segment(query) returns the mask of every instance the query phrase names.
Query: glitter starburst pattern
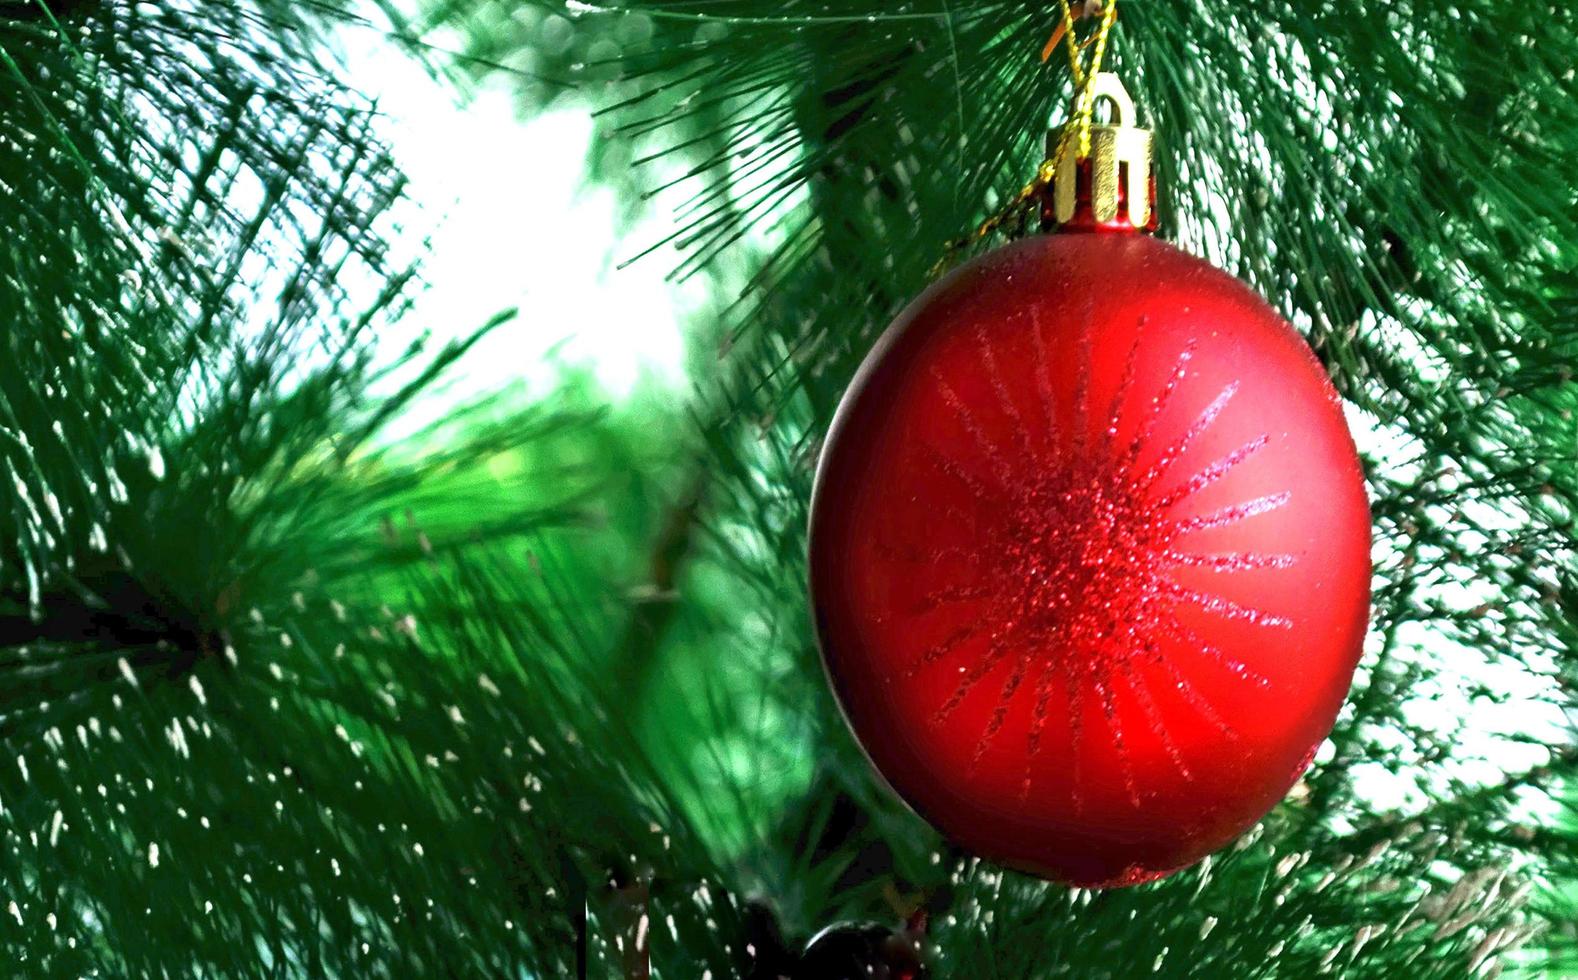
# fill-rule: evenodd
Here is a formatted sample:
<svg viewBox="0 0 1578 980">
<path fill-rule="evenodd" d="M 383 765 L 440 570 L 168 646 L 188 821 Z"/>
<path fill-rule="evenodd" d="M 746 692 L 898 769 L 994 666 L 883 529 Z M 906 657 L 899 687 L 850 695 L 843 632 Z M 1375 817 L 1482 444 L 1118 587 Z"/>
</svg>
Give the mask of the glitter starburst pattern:
<svg viewBox="0 0 1578 980">
<path fill-rule="evenodd" d="M 1197 515 L 1180 505 L 1233 472 L 1268 444 L 1263 434 L 1214 459 L 1195 461 L 1189 452 L 1233 401 L 1239 385 L 1229 383 L 1204 405 L 1185 406 L 1175 397 L 1190 367 L 1193 347 L 1182 348 L 1165 383 L 1155 393 L 1133 393 L 1134 350 L 1111 403 L 1096 405 L 1084 381 L 1074 395 L 1075 419 L 1061 432 L 1043 362 L 1038 404 L 1015 404 L 985 336 L 976 336 L 980 359 L 1002 415 L 1017 424 L 1035 412 L 1039 425 L 1015 424 L 1007 446 L 990 438 L 976 415 L 940 375 L 932 376 L 939 394 L 968 436 L 972 459 L 960 461 L 927 446 L 917 447 L 925 465 L 964 486 L 978 505 L 968 517 L 975 532 L 971 548 L 930 551 L 915 560 L 956 570 L 947 585 L 920 598 L 915 616 L 968 607 L 967 622 L 915 657 L 905 676 L 936 670 L 958 671 L 958 683 L 935 710 L 931 723 L 943 725 L 978 687 L 1008 665 L 973 754 L 976 764 L 998 737 L 1019 698 L 1031 701 L 1021 801 L 1031 794 L 1032 772 L 1059 686 L 1068 693 L 1075 807 L 1081 806 L 1079 761 L 1087 699 L 1094 699 L 1120 762 L 1130 804 L 1140 805 L 1129 750 L 1117 713 L 1117 691 L 1127 689 L 1182 778 L 1193 780 L 1190 759 L 1169 734 L 1150 685 L 1161 679 L 1223 740 L 1237 740 L 1238 733 L 1164 650 L 1188 647 L 1250 684 L 1266 688 L 1268 680 L 1185 625 L 1184 608 L 1276 632 L 1291 628 L 1289 619 L 1181 583 L 1177 570 L 1204 568 L 1222 574 L 1293 565 L 1291 554 L 1206 553 L 1190 546 L 1198 532 L 1233 525 L 1285 506 L 1288 492 L 1261 496 Z M 1193 421 L 1158 454 L 1145 453 L 1159 424 L 1171 412 L 1193 412 Z M 1038 323 L 1033 329 L 1038 361 L 1046 359 Z M 1088 336 L 1080 355 L 1089 364 Z"/>
</svg>

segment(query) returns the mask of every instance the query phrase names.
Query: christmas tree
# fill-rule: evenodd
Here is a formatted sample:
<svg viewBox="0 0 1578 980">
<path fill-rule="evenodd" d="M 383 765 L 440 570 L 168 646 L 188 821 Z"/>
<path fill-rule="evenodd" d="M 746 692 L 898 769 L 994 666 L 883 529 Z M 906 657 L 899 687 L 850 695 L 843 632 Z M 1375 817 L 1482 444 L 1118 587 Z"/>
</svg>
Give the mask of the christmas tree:
<svg viewBox="0 0 1578 980">
<path fill-rule="evenodd" d="M 18 0 L 0 5 L 0 48 L 10 96 L 0 108 L 0 289 L 7 358 L 0 379 L 0 628 L 0 903 L 10 976 L 1031 977 L 1565 976 L 1578 972 L 1578 820 L 1574 820 L 1577 429 L 1578 202 L 1569 158 L 1578 148 L 1578 13 L 1558 2 L 1132 2 L 1082 3 L 693 0 L 435 0 L 427 6 Z M 845 722 L 818 653 L 807 582 L 807 530 L 816 464 L 839 401 L 882 330 L 941 270 L 1035 230 L 1039 208 L 1011 207 L 1047 157 L 1097 37 L 1154 132 L 1158 235 L 1241 279 L 1305 337 L 1334 384 L 1360 451 L 1372 519 L 1373 606 L 1353 689 L 1308 771 L 1261 821 L 1204 861 L 1132 888 L 1082 889 L 1006 869 L 951 842 L 887 787 Z M 507 78 L 528 113 L 575 97 L 600 108 L 591 177 L 619 188 L 631 217 L 658 208 L 670 232 L 646 244 L 712 299 L 689 329 L 690 396 L 614 399 L 570 373 L 548 394 L 474 393 L 454 407 L 472 345 L 514 325 L 507 311 L 447 341 L 393 341 L 420 287 L 421 237 L 369 95 L 332 52 L 335 31 L 371 31 L 455 85 Z"/>
</svg>

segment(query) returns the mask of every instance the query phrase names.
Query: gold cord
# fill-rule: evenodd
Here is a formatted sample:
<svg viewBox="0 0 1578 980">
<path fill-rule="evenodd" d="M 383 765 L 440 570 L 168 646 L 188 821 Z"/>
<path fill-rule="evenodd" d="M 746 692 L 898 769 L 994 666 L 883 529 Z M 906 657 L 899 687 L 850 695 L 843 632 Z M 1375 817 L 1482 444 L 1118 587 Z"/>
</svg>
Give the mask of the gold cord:
<svg viewBox="0 0 1578 980">
<path fill-rule="evenodd" d="M 1039 166 L 1035 175 L 1010 202 L 983 222 L 972 235 L 949 242 L 944 255 L 932 269 L 929 277 L 936 279 L 962 249 L 993 234 L 1011 220 L 1025 215 L 1028 209 L 1038 204 L 1054 177 L 1057 161 L 1063 154 L 1069 140 L 1077 135 L 1079 142 L 1078 159 L 1086 159 L 1090 154 L 1095 101 L 1094 81 L 1104 61 L 1110 35 L 1116 20 L 1118 0 L 1103 0 L 1100 25 L 1084 43 L 1078 40 L 1075 25 L 1077 19 L 1068 0 L 1059 0 L 1062 20 L 1041 60 L 1046 60 L 1059 40 L 1066 41 L 1072 79 L 1077 95 L 1074 113 L 1063 127 L 1056 152 Z M 1082 52 L 1087 45 L 1093 48 L 1088 66 L 1083 62 Z"/>
<path fill-rule="evenodd" d="M 1073 79 L 1077 94 L 1075 111 L 1063 129 L 1057 151 L 1050 160 L 1044 163 L 1038 175 L 1045 174 L 1047 182 L 1070 137 L 1077 134 L 1079 141 L 1078 160 L 1089 158 L 1091 147 L 1091 128 L 1093 121 L 1095 102 L 1095 90 L 1094 81 L 1104 61 L 1110 35 L 1117 17 L 1117 0 L 1105 0 L 1101 22 L 1088 44 L 1093 43 L 1094 47 L 1089 66 L 1081 65 L 1080 50 L 1082 46 L 1077 41 L 1074 28 L 1075 19 L 1068 0 L 1059 0 L 1062 12 Z"/>
</svg>

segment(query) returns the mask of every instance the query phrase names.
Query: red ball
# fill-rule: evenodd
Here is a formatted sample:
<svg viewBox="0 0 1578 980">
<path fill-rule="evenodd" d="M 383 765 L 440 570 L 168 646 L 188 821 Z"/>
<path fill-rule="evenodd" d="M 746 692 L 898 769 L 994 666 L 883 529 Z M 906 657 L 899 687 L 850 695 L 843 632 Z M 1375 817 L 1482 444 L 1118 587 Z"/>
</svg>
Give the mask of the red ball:
<svg viewBox="0 0 1578 980">
<path fill-rule="evenodd" d="M 916 300 L 877 343 L 844 400 L 825 445 L 814 494 L 810 538 L 811 591 L 826 668 L 854 733 L 893 788 L 945 834 L 973 852 L 1014 868 L 1088 887 L 1150 881 L 1195 862 L 1251 826 L 1291 788 L 1332 726 L 1360 655 L 1369 613 L 1370 519 L 1360 464 L 1335 391 L 1308 345 L 1240 281 L 1164 243 L 1137 234 L 1065 234 L 1022 240 L 962 267 Z"/>
</svg>

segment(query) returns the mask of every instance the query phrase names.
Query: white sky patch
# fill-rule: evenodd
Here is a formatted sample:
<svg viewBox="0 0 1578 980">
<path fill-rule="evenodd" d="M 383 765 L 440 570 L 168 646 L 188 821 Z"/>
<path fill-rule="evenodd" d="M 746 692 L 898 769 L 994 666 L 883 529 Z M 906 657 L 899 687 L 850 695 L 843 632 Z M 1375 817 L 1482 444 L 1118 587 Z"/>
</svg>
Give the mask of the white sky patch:
<svg viewBox="0 0 1578 980">
<path fill-rule="evenodd" d="M 383 338 L 387 352 L 398 352 L 421 330 L 432 330 L 436 345 L 465 335 L 505 308 L 519 307 L 519 318 L 497 330 L 461 363 L 455 401 L 512 385 L 540 395 L 553 387 L 567 365 L 585 369 L 617 400 L 645 381 L 680 390 L 685 384 L 684 314 L 706 300 L 703 288 L 681 289 L 664 280 L 677 259 L 661 253 L 622 271 L 614 263 L 660 235 L 667 223 L 661 213 L 631 228 L 622 227 L 615 190 L 586 183 L 585 166 L 595 129 L 589 105 L 575 104 L 522 120 L 509 77 L 495 74 L 462 104 L 452 84 L 436 79 L 375 30 L 348 25 L 340 36 L 350 76 L 387 118 L 378 130 L 410 181 L 408 195 L 419 210 L 404 222 L 413 235 L 430 233 L 431 245 L 421 263 L 427 288 L 395 331 Z"/>
</svg>

